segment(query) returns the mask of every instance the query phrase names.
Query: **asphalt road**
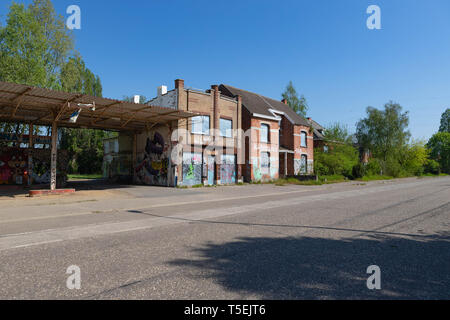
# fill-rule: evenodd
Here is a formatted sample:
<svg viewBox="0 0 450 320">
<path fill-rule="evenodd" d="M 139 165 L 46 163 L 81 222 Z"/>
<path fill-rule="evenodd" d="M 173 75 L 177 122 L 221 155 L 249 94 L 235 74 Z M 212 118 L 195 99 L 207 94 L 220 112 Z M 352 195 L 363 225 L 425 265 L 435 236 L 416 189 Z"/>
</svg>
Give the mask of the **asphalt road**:
<svg viewBox="0 0 450 320">
<path fill-rule="evenodd" d="M 151 203 L 127 201 L 130 209 L 123 208 L 103 215 L 72 214 L 66 217 L 43 216 L 41 220 L 7 219 L 0 223 L 0 299 L 450 299 L 450 178 L 444 178 L 396 180 L 384 183 L 347 184 L 309 188 L 293 186 L 281 187 L 270 191 L 256 186 L 215 188 L 207 191 L 178 190 L 164 203 L 153 196 Z M 367 267 L 377 264 L 381 271 L 381 290 L 367 289 Z M 68 266 L 79 266 L 81 273 L 81 289 L 69 290 L 66 285 Z"/>
</svg>

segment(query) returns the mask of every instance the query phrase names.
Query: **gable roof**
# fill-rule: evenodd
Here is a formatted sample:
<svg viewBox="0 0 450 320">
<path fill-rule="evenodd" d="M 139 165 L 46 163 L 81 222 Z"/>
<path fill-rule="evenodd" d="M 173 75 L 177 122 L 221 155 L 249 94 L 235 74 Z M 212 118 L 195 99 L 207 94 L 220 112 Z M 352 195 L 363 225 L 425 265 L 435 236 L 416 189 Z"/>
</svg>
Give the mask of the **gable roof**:
<svg viewBox="0 0 450 320">
<path fill-rule="evenodd" d="M 244 107 L 253 115 L 260 115 L 270 117 L 276 117 L 273 111 L 278 111 L 285 115 L 293 124 L 297 125 L 301 125 L 310 127 L 311 125 L 306 119 L 299 115 L 294 111 L 287 105 L 280 101 L 275 100 L 261 95 L 227 85 L 222 84 L 218 87 L 222 94 L 232 97 L 239 95 L 242 97 L 242 102 Z"/>
<path fill-rule="evenodd" d="M 311 124 L 314 130 L 314 140 L 325 140 L 325 138 L 323 134 L 324 127 L 323 127 L 315 121 L 313 119 L 309 118 L 308 119 L 308 120 Z"/>
</svg>

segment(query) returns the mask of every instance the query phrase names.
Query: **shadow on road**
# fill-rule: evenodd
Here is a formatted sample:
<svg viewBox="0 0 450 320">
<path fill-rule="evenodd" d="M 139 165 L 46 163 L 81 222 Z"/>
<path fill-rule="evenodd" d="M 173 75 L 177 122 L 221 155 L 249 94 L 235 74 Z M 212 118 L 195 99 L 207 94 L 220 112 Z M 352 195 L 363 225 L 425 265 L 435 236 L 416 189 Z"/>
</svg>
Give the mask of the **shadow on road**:
<svg viewBox="0 0 450 320">
<path fill-rule="evenodd" d="M 183 267 L 190 274 L 198 274 L 200 278 L 207 274 L 227 290 L 244 294 L 252 294 L 267 299 L 450 299 L 450 232 L 445 232 L 437 235 L 408 238 L 402 238 L 376 234 L 364 239 L 344 239 L 338 240 L 307 237 L 263 238 L 239 238 L 234 241 L 222 244 L 210 244 L 192 250 L 196 260 L 172 260 L 170 264 Z M 369 265 L 378 265 L 381 269 L 381 281 L 382 289 L 374 291 L 367 289 L 366 282 L 369 275 L 366 271 Z"/>
</svg>

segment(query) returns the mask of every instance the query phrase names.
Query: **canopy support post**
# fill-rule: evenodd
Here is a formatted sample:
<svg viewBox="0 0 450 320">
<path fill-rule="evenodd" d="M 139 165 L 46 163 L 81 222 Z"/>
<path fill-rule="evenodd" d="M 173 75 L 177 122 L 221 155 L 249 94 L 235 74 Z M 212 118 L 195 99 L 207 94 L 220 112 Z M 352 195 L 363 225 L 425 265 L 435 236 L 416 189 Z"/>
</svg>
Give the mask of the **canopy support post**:
<svg viewBox="0 0 450 320">
<path fill-rule="evenodd" d="M 51 190 L 52 191 L 56 190 L 57 168 L 57 139 L 58 135 L 57 128 L 57 122 L 53 120 L 52 127 L 52 136 L 51 157 L 51 182 L 50 186 Z"/>
</svg>

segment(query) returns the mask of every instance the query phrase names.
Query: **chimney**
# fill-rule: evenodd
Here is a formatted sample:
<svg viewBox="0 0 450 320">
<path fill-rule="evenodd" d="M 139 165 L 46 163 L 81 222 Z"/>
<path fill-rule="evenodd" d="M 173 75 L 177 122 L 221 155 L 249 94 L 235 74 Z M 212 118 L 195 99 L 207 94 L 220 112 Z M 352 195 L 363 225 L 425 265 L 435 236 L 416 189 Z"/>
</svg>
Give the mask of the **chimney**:
<svg viewBox="0 0 450 320">
<path fill-rule="evenodd" d="M 211 95 L 213 95 L 213 114 L 214 118 L 213 123 L 213 127 L 214 129 L 218 129 L 220 128 L 219 125 L 220 117 L 218 107 L 219 109 L 219 100 L 220 96 L 219 89 L 218 85 L 212 85 L 211 88 Z"/>
<path fill-rule="evenodd" d="M 140 102 L 140 95 L 135 95 L 134 98 L 134 102 L 135 104 L 139 104 Z"/>
<path fill-rule="evenodd" d="M 285 99 L 284 98 L 281 102 L 286 105 L 288 104 L 287 100 Z"/>
<path fill-rule="evenodd" d="M 175 80 L 175 88 L 180 90 L 184 89 L 184 80 L 180 79 L 176 79 L 178 80 Z"/>
<path fill-rule="evenodd" d="M 168 90 L 167 91 L 167 86 L 163 86 L 165 85 L 158 87 L 157 90 L 157 96 L 159 97 L 163 95 L 167 94 Z"/>
</svg>

